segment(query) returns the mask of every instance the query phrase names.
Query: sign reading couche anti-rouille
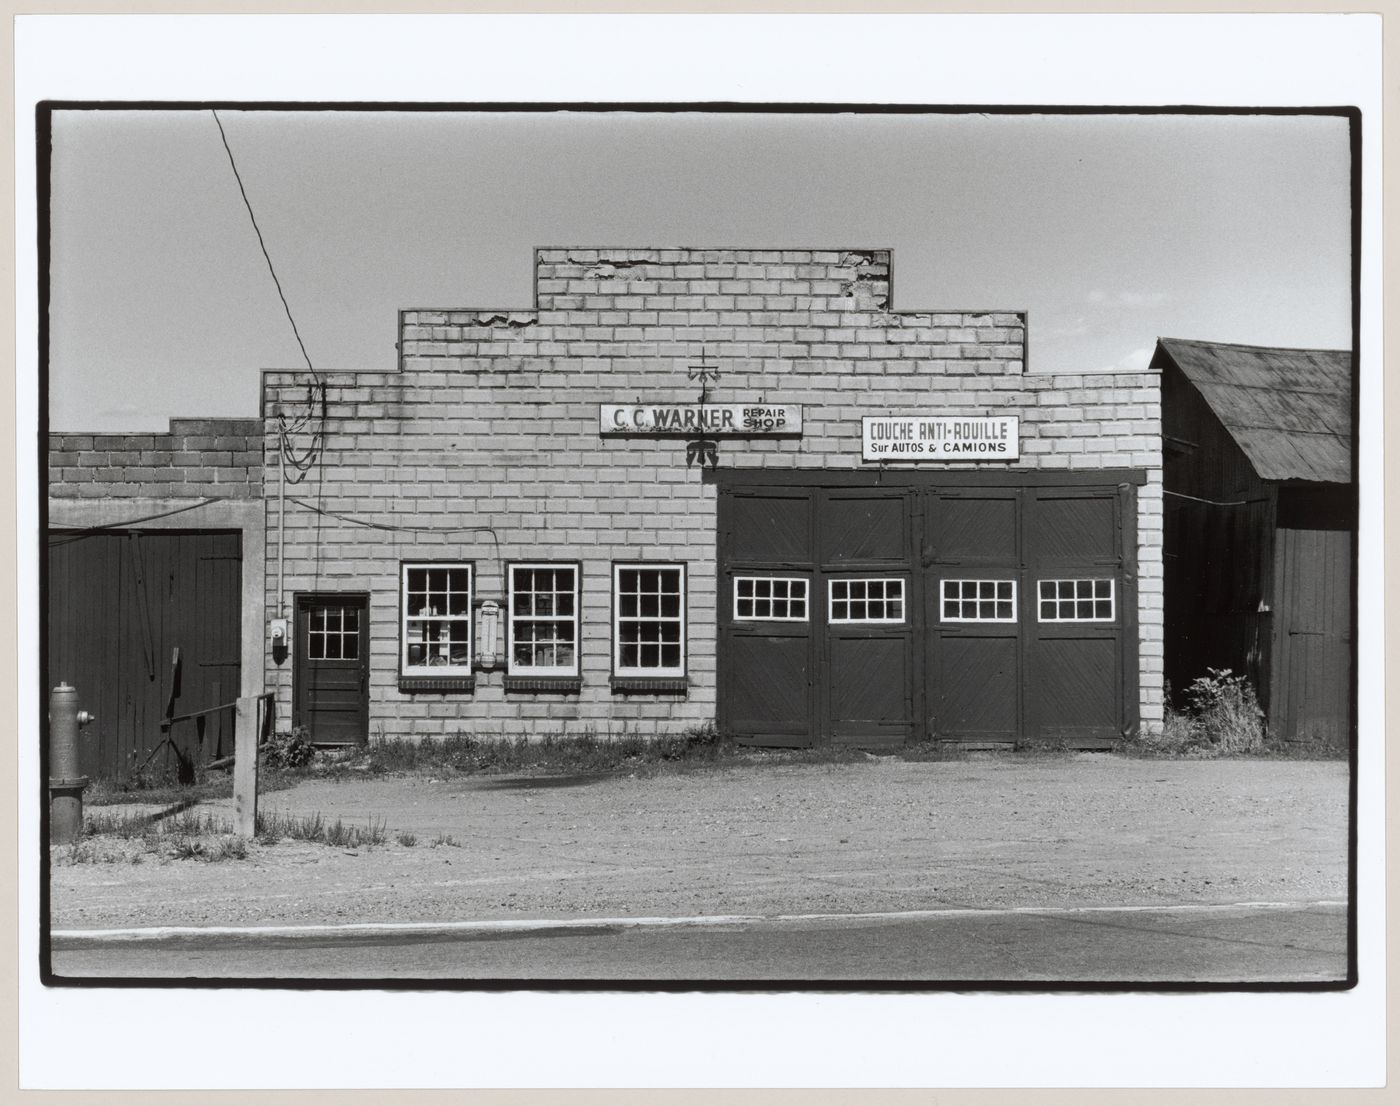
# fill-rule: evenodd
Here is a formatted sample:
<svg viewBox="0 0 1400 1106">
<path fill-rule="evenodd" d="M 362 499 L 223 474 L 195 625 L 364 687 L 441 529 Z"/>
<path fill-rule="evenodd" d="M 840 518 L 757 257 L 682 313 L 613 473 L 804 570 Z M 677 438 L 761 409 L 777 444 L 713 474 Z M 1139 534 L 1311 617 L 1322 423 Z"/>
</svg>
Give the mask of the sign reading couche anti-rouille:
<svg viewBox="0 0 1400 1106">
<path fill-rule="evenodd" d="M 800 436 L 802 432 L 802 409 L 800 405 L 756 403 L 692 404 L 642 403 L 600 405 L 600 434 L 605 436 L 764 437 Z"/>
<path fill-rule="evenodd" d="M 867 416 L 862 419 L 863 459 L 870 461 L 1013 461 L 1019 459 L 1019 416 L 969 417 L 927 416 L 905 416 Z"/>
</svg>

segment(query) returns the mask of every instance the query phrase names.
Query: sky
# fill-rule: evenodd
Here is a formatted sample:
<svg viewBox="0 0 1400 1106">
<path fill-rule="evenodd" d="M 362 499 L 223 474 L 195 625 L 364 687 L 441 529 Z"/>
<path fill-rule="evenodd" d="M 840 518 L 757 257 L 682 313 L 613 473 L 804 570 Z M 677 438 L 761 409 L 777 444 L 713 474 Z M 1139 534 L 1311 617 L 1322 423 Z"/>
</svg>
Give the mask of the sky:
<svg viewBox="0 0 1400 1106">
<path fill-rule="evenodd" d="M 532 251 L 538 246 L 867 247 L 893 249 L 896 310 L 1028 310 L 1028 372 L 1079 372 L 1144 368 L 1158 336 L 1311 348 L 1350 347 L 1349 147 L 1346 120 L 1336 117 L 640 113 L 292 112 L 222 109 L 219 117 L 308 356 L 319 370 L 393 370 L 398 310 L 407 308 L 531 308 Z M 53 118 L 49 420 L 52 430 L 163 429 L 170 417 L 255 416 L 260 369 L 303 365 L 210 111 L 58 110 Z"/>
</svg>

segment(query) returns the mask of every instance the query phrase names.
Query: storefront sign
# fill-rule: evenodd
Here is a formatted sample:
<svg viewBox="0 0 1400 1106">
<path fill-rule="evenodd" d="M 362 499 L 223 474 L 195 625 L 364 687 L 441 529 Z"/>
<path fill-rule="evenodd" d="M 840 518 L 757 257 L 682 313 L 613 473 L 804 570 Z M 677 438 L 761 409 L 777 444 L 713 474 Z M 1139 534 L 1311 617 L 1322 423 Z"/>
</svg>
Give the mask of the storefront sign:
<svg viewBox="0 0 1400 1106">
<path fill-rule="evenodd" d="M 1013 461 L 1019 459 L 1019 416 L 971 417 L 911 416 L 863 417 L 863 459 L 869 461 Z"/>
<path fill-rule="evenodd" d="M 801 436 L 802 431 L 802 409 L 800 405 L 782 404 L 670 404 L 637 403 L 600 406 L 600 434 L 604 436 L 747 437 Z"/>
</svg>

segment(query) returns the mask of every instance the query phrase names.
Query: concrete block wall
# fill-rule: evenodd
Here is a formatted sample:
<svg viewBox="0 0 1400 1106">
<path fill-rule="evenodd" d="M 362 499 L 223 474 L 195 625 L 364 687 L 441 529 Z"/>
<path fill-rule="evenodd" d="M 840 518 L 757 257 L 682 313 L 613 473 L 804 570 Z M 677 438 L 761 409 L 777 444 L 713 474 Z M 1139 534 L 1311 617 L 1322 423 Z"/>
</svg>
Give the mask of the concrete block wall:
<svg viewBox="0 0 1400 1106">
<path fill-rule="evenodd" d="M 398 371 L 330 374 L 324 460 L 302 485 L 287 488 L 285 563 L 287 612 L 296 591 L 360 591 L 371 595 L 371 737 L 558 731 L 676 730 L 708 720 L 715 713 L 716 491 L 685 463 L 684 441 L 600 438 L 597 405 L 614 402 L 695 402 L 698 389 L 686 372 L 704 356 L 721 372 L 710 401 L 804 404 L 804 434 L 800 440 L 720 440 L 720 466 L 862 469 L 860 416 L 935 410 L 950 414 L 1021 414 L 1023 469 L 1142 467 L 1149 476 L 1139 495 L 1139 605 L 1143 723 L 1161 724 L 1161 403 L 1156 374 L 1039 375 L 1025 373 L 1026 317 L 1016 311 L 893 311 L 890 254 L 884 250 L 549 249 L 536 253 L 536 303 L 533 309 L 402 311 Z M 581 561 L 582 691 L 571 695 L 504 692 L 501 673 L 479 673 L 474 693 L 400 692 L 397 677 L 400 560 L 467 559 L 476 564 L 478 596 L 504 597 L 506 562 L 528 560 Z M 610 689 L 611 563 L 635 558 L 687 564 L 689 692 L 684 696 L 615 693 Z M 270 371 L 263 377 L 268 456 L 275 457 L 277 417 L 305 411 L 306 374 Z M 268 599 L 276 607 L 276 474 L 268 478 Z M 278 691 L 280 721 L 290 717 L 291 664 L 268 660 L 267 686 Z M 968 461 L 939 468 L 984 468 Z"/>
<path fill-rule="evenodd" d="M 49 434 L 49 497 L 85 499 L 124 498 L 172 499 L 197 498 L 256 499 L 262 495 L 264 423 L 260 418 L 242 419 L 172 419 L 167 432 L 103 433 L 67 432 Z"/>
</svg>

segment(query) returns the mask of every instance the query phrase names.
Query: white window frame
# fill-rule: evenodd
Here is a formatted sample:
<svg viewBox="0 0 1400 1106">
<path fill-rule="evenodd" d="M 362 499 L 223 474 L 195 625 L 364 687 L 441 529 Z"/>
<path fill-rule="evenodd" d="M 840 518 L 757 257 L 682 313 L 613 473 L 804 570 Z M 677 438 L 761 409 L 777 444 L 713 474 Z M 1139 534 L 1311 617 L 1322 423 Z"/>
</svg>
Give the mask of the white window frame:
<svg viewBox="0 0 1400 1106">
<path fill-rule="evenodd" d="M 1003 577 L 958 577 L 940 579 L 938 602 L 939 621 L 943 623 L 984 624 L 994 623 L 1001 624 L 1009 624 L 1018 622 L 1018 589 L 1016 580 Z M 955 597 L 949 597 L 945 590 L 948 584 L 956 584 L 960 585 L 965 583 L 980 584 L 986 583 L 1001 584 L 1011 584 L 1011 615 L 1007 617 L 982 617 L 948 616 L 945 612 L 945 602 L 954 601 L 960 604 L 964 602 L 986 602 L 980 599 L 968 600 L 959 595 Z M 1006 602 L 995 598 L 991 602 Z"/>
<path fill-rule="evenodd" d="M 580 619 L 581 591 L 581 567 L 577 562 L 561 561 L 531 562 L 509 562 L 507 568 L 507 674 L 513 676 L 576 677 L 580 675 L 581 648 Z M 573 573 L 573 613 L 571 619 L 555 616 L 516 615 L 515 610 L 516 584 L 516 570 L 537 570 L 541 569 L 556 570 L 566 569 Z M 535 621 L 571 621 L 573 630 L 574 659 L 572 665 L 528 666 L 517 663 L 514 657 L 516 638 L 516 625 L 518 620 Z"/>
<path fill-rule="evenodd" d="M 340 620 L 339 626 L 333 630 L 325 625 L 325 617 L 332 606 L 317 604 L 309 608 L 306 623 L 307 634 L 306 653 L 307 659 L 320 661 L 359 660 L 361 626 L 359 619 L 361 607 L 350 605 L 343 605 L 336 607 Z M 339 644 L 340 654 L 337 658 L 326 655 L 326 644 L 334 636 Z M 355 614 L 356 623 L 354 631 L 344 628 L 347 613 Z M 318 636 L 321 640 L 322 656 L 317 656 L 314 652 L 313 643 Z M 346 642 L 354 642 L 355 656 L 346 656 Z M 315 625 L 318 614 L 322 620 L 322 629 L 316 630 Z"/>
<path fill-rule="evenodd" d="M 862 624 L 883 625 L 904 624 L 907 620 L 907 589 L 905 577 L 898 575 L 843 577 L 828 580 L 828 606 L 827 611 L 828 623 L 836 625 L 858 625 Z M 893 583 L 899 585 L 897 598 L 901 614 L 897 617 L 836 617 L 835 608 L 837 601 L 834 592 L 837 584 L 865 584 L 880 583 L 887 587 Z M 881 599 L 873 601 L 888 605 L 895 601 L 887 592 Z M 852 600 L 848 597 L 842 602 L 872 602 L 868 597 L 863 600 Z"/>
<path fill-rule="evenodd" d="M 405 561 L 400 564 L 400 673 L 406 676 L 429 676 L 442 677 L 468 675 L 472 674 L 475 645 L 474 605 L 476 584 L 474 566 L 471 562 L 423 561 Z M 441 615 L 412 615 L 408 614 L 409 570 L 447 570 L 467 572 L 467 613 L 456 615 L 445 613 Z M 409 663 L 409 645 L 414 644 L 409 631 L 412 622 L 454 622 L 465 623 L 467 627 L 467 664 L 450 664 L 450 641 L 449 646 L 449 663 L 444 665 L 414 664 Z"/>
<path fill-rule="evenodd" d="M 807 577 L 791 576 L 782 576 L 767 574 L 745 574 L 734 576 L 732 583 L 733 618 L 737 622 L 776 622 L 805 623 L 810 621 L 811 601 L 811 582 Z M 798 583 L 802 585 L 803 616 L 780 616 L 740 615 L 739 610 L 739 584 L 745 581 L 753 582 L 764 581 L 784 582 L 789 584 Z M 790 590 L 786 600 L 791 604 L 793 598 Z"/>
<path fill-rule="evenodd" d="M 1078 577 L 1060 577 L 1039 579 L 1037 583 L 1036 602 L 1037 621 L 1044 623 L 1080 624 L 1089 623 L 1111 623 L 1117 621 L 1116 587 L 1115 578 L 1111 576 Z M 1057 586 L 1062 583 L 1078 584 L 1083 583 L 1094 584 L 1105 581 L 1108 585 L 1109 616 L 1105 617 L 1080 617 L 1076 615 L 1069 617 L 1059 617 L 1058 612 L 1061 599 L 1057 596 L 1047 600 L 1041 594 L 1041 589 L 1044 585 L 1053 584 Z M 1057 613 L 1055 617 L 1044 617 L 1041 605 L 1044 602 L 1054 602 Z M 1088 601 L 1092 604 L 1103 602 L 1101 598 L 1091 596 Z M 1082 601 L 1077 597 L 1066 602 L 1076 603 Z"/>
<path fill-rule="evenodd" d="M 687 594 L 686 565 L 680 562 L 615 562 L 613 566 L 613 674 L 622 677 L 684 677 L 686 673 L 687 653 Z M 621 613 L 621 577 L 622 571 L 644 571 L 675 572 L 679 583 L 679 613 L 675 616 L 658 615 L 654 616 L 637 615 L 624 618 Z M 623 621 L 638 623 L 677 624 L 679 629 L 680 661 L 676 666 L 624 666 L 621 661 L 622 644 L 621 629 Z"/>
</svg>

